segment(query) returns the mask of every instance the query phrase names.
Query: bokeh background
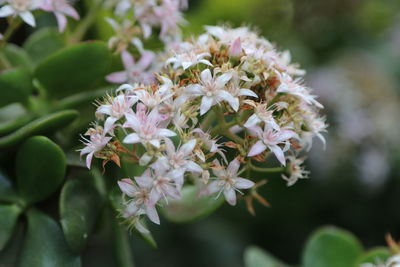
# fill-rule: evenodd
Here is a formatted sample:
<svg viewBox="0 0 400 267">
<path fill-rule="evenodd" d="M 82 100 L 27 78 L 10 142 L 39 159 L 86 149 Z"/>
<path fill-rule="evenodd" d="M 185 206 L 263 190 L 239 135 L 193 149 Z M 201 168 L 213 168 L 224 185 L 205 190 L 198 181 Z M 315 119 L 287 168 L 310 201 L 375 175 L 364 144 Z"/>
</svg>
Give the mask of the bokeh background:
<svg viewBox="0 0 400 267">
<path fill-rule="evenodd" d="M 307 161 L 307 167 L 311 172 L 310 179 L 300 181 L 290 188 L 278 175 L 258 175 L 257 180 L 267 179 L 268 183 L 258 191 L 271 203 L 268 209 L 255 202 L 256 216 L 251 216 L 242 200 L 234 208 L 226 204 L 209 217 L 189 224 L 172 224 L 162 218 L 161 226 L 150 226 L 159 248 L 154 249 L 136 236 L 131 236 L 132 250 L 137 266 L 154 267 L 230 267 L 243 266 L 243 252 L 249 245 L 256 245 L 270 252 L 287 263 L 295 264 L 300 262 L 301 253 L 308 236 L 319 227 L 325 225 L 334 225 L 353 232 L 362 242 L 365 248 L 385 245 L 385 233 L 391 233 L 396 239 L 400 239 L 400 121 L 400 0 L 189 0 L 189 10 L 185 13 L 188 23 L 184 30 L 185 34 L 202 32 L 204 25 L 227 23 L 233 26 L 248 25 L 256 29 L 281 50 L 290 50 L 294 61 L 298 61 L 307 72 L 306 84 L 314 89 L 325 109 L 330 130 L 325 136 L 328 142 L 325 150 L 320 142 L 316 139 Z M 83 258 L 83 266 L 112 266 L 110 245 L 101 233 L 93 238 Z M 13 40 L 17 43 L 27 35 L 22 31 Z M 98 38 L 95 31 L 91 37 Z"/>
</svg>

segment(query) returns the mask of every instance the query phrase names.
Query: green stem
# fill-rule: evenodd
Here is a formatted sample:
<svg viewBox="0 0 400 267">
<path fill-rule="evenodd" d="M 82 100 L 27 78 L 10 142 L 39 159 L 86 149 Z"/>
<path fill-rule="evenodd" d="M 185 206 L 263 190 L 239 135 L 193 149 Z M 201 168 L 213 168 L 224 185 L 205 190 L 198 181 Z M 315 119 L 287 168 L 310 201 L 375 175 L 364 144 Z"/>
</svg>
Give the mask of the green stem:
<svg viewBox="0 0 400 267">
<path fill-rule="evenodd" d="M 126 231 L 121 226 L 115 217 L 113 219 L 112 217 L 113 231 L 113 246 L 117 264 L 117 266 L 122 267 L 134 267 L 134 262 L 133 260 L 131 246 L 130 246 L 128 237 Z"/>
<path fill-rule="evenodd" d="M 0 42 L 0 48 L 2 48 L 6 45 L 8 41 L 20 26 L 22 23 L 22 21 L 18 18 L 14 18 L 10 21 L 9 25 Z"/>
<path fill-rule="evenodd" d="M 89 10 L 84 19 L 81 20 L 79 24 L 75 30 L 69 38 L 68 43 L 71 44 L 75 44 L 80 42 L 95 21 L 98 12 L 100 11 L 103 4 L 103 0 L 98 0 L 100 1 L 96 1 L 96 3 L 91 6 L 89 6 Z"/>
<path fill-rule="evenodd" d="M 232 126 L 236 125 L 236 121 L 231 122 L 227 123 L 225 120 L 221 107 L 217 106 L 215 106 L 213 110 L 217 116 L 218 126 L 216 127 L 212 130 L 212 134 L 220 134 L 228 138 L 229 138 L 239 144 L 244 145 L 245 141 L 245 140 L 234 134 L 229 130 Z"/>
<path fill-rule="evenodd" d="M 206 132 L 213 122 L 215 118 L 214 113 L 210 112 L 208 112 L 205 118 L 202 120 L 200 128 L 204 131 Z"/>
<path fill-rule="evenodd" d="M 249 165 L 250 169 L 257 172 L 268 173 L 276 173 L 283 172 L 287 169 L 284 167 L 267 168 L 265 168 L 254 166 L 254 165 L 250 163 Z"/>
</svg>

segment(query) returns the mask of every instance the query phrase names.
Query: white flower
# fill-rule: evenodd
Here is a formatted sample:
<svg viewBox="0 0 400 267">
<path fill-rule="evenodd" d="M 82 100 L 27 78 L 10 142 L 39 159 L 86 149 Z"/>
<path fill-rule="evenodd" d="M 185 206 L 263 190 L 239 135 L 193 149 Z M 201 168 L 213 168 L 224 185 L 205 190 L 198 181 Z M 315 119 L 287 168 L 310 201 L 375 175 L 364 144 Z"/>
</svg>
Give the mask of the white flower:
<svg viewBox="0 0 400 267">
<path fill-rule="evenodd" d="M 161 165 L 170 170 L 174 170 L 173 177 L 176 183 L 178 190 L 183 186 L 184 171 L 194 172 L 201 173 L 203 170 L 199 165 L 192 160 L 191 155 L 196 145 L 196 141 L 197 140 L 193 139 L 184 144 L 177 149 L 176 150 L 173 143 L 170 139 L 166 138 L 165 140 L 166 150 L 166 155 L 158 159 L 157 165 L 153 165 L 159 169 Z"/>
<path fill-rule="evenodd" d="M 158 109 L 154 109 L 148 114 L 146 114 L 146 108 L 141 104 L 137 104 L 137 113 L 127 114 L 125 115 L 126 121 L 123 127 L 126 128 L 130 128 L 134 130 L 134 133 L 129 134 L 124 138 L 123 142 L 129 144 L 141 143 L 146 146 L 149 143 L 158 149 L 160 146 L 161 139 L 165 137 L 171 137 L 176 135 L 176 133 L 170 130 L 163 128 L 157 127 L 164 118 L 157 110 Z"/>
<path fill-rule="evenodd" d="M 155 205 L 150 199 L 150 192 L 152 188 L 152 184 L 153 180 L 148 174 L 149 170 L 141 176 L 135 177 L 135 181 L 140 186 L 136 186 L 130 179 L 124 179 L 118 182 L 119 187 L 124 194 L 131 198 L 133 198 L 125 203 L 125 209 L 123 215 L 126 219 L 133 216 L 139 216 L 145 213 L 151 221 L 157 224 L 160 224 L 160 222 Z"/>
<path fill-rule="evenodd" d="M 148 71 L 147 70 L 152 63 L 154 56 L 153 52 L 145 51 L 143 52 L 142 56 L 138 62 L 135 61 L 132 55 L 128 52 L 124 50 L 121 54 L 122 60 L 125 70 L 123 71 L 113 73 L 109 74 L 106 78 L 108 82 L 115 83 L 123 83 L 128 82 L 132 84 L 137 83 L 151 84 L 154 82 L 155 78 L 152 72 Z"/>
<path fill-rule="evenodd" d="M 197 97 L 202 96 L 200 108 L 200 115 L 204 114 L 213 106 L 223 101 L 227 101 L 236 112 L 239 108 L 239 104 L 237 100 L 229 93 L 225 90 L 225 86 L 230 79 L 232 78 L 232 74 L 228 73 L 225 73 L 217 77 L 213 77 L 209 69 L 205 69 L 200 73 L 201 84 L 193 84 L 186 87 L 186 91 L 191 95 Z"/>
<path fill-rule="evenodd" d="M 287 159 L 289 160 L 288 167 L 288 173 L 291 175 L 288 177 L 284 175 L 283 173 L 282 178 L 287 181 L 287 186 L 291 186 L 295 184 L 296 183 L 298 179 L 303 179 L 308 178 L 308 176 L 310 172 L 305 170 L 303 165 L 305 159 L 303 158 L 297 158 L 293 156 L 288 156 Z"/>
<path fill-rule="evenodd" d="M 199 53 L 199 54 L 195 51 L 194 47 L 190 47 L 190 48 L 183 52 L 181 52 L 170 58 L 166 61 L 166 64 L 170 64 L 173 63 L 173 68 L 176 69 L 182 66 L 183 69 L 185 70 L 191 67 L 201 63 L 212 67 L 213 66 L 210 61 L 207 60 L 206 57 L 211 57 L 210 53 L 205 52 L 203 53 Z"/>
<path fill-rule="evenodd" d="M 206 148 L 212 153 L 218 153 L 224 160 L 227 164 L 227 160 L 226 157 L 222 148 L 219 148 L 223 145 L 217 143 L 218 139 L 213 139 L 209 133 L 205 133 L 202 129 L 198 128 L 194 128 L 192 132 L 198 135 L 201 139 Z M 199 149 L 194 151 L 196 152 L 195 153 L 198 158 L 204 162 L 206 161 L 203 151 Z"/>
<path fill-rule="evenodd" d="M 286 93 L 297 96 L 298 97 L 305 102 L 310 105 L 314 105 L 319 108 L 323 108 L 323 106 L 316 100 L 316 96 L 312 95 L 310 95 L 309 91 L 304 87 L 298 84 L 297 80 L 293 80 L 288 74 L 284 73 L 280 74 L 281 73 L 277 73 L 278 77 L 280 81 L 280 84 L 277 90 L 278 93 Z"/>
<path fill-rule="evenodd" d="M 254 183 L 250 180 L 238 177 L 238 171 L 240 166 L 240 162 L 236 159 L 232 160 L 226 169 L 216 160 L 214 162 L 213 172 L 217 177 L 217 179 L 213 181 L 207 186 L 206 191 L 207 194 L 213 194 L 219 192 L 219 195 L 222 191 L 226 200 L 232 206 L 236 204 L 236 190 L 240 193 L 239 189 L 248 189 L 254 186 Z"/>
<path fill-rule="evenodd" d="M 265 124 L 264 131 L 258 126 L 251 129 L 258 137 L 260 139 L 251 147 L 247 157 L 252 157 L 257 155 L 261 153 L 267 149 L 267 148 L 271 150 L 275 155 L 281 164 L 285 166 L 286 164 L 285 160 L 284 151 L 289 149 L 290 144 L 288 140 L 292 138 L 297 137 L 297 134 L 291 130 L 285 129 L 279 130 L 281 131 L 276 131 L 272 129 Z M 286 146 L 282 149 L 278 144 L 283 144 Z"/>
<path fill-rule="evenodd" d="M 53 12 L 57 20 L 60 32 L 64 32 L 65 29 L 67 24 L 67 20 L 66 16 L 68 16 L 78 20 L 80 17 L 76 10 L 68 3 L 68 0 L 43 0 L 43 3 L 40 8 L 48 12 Z"/>
<path fill-rule="evenodd" d="M 119 95 L 113 98 L 109 96 L 106 104 L 103 104 L 98 107 L 95 114 L 104 114 L 110 116 L 106 120 L 104 126 L 104 130 L 107 134 L 114 126 L 115 122 L 120 119 L 124 116 L 129 113 L 133 113 L 132 106 L 137 102 L 137 98 L 129 96 L 123 94 L 119 94 Z"/>
<path fill-rule="evenodd" d="M 6 2 L 7 4 L 0 8 L 0 17 L 17 16 L 21 17 L 22 20 L 26 23 L 33 27 L 37 26 L 36 25 L 35 19 L 31 11 L 38 9 L 41 5 L 42 4 L 42 0 L 9 0 L 5 1 L 2 1 L 2 3 Z"/>
<path fill-rule="evenodd" d="M 254 114 L 250 116 L 247 120 L 244 125 L 244 127 L 249 128 L 251 128 L 262 122 L 269 127 L 275 130 L 279 130 L 280 128 L 278 124 L 276 122 L 273 116 L 274 111 L 270 106 L 268 109 L 266 104 L 256 104 L 254 110 Z"/>
<path fill-rule="evenodd" d="M 80 152 L 80 156 L 87 154 L 86 159 L 86 164 L 88 169 L 90 169 L 92 159 L 95 153 L 101 151 L 108 143 L 112 138 L 105 135 L 107 133 L 99 126 L 95 128 L 91 128 L 84 134 L 89 136 L 89 139 L 82 136 L 82 142 L 83 142 L 85 146 L 83 149 L 79 150 Z"/>
</svg>

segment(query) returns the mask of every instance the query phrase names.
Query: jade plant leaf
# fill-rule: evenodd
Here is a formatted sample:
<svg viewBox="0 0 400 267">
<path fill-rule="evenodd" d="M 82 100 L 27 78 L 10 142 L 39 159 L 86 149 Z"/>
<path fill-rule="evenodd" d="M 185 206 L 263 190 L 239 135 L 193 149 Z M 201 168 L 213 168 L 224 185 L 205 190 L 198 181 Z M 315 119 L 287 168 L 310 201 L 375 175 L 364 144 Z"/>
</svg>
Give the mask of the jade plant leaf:
<svg viewBox="0 0 400 267">
<path fill-rule="evenodd" d="M 388 258 L 390 258 L 391 255 L 390 250 L 384 247 L 380 247 L 378 248 L 374 248 L 366 252 L 359 257 L 355 266 L 360 266 L 361 264 L 368 263 L 374 264 L 376 265 L 381 264 L 386 262 Z"/>
<path fill-rule="evenodd" d="M 358 258 L 362 252 L 362 247 L 359 241 L 351 233 L 334 227 L 323 227 L 312 234 L 306 244 L 303 254 L 303 267 L 317 267 L 321 266 L 328 267 L 333 267 L 354 266 Z"/>
<path fill-rule="evenodd" d="M 17 219 L 22 210 L 16 205 L 0 205 L 0 251 L 4 248 L 7 243 L 12 235 L 17 221 Z"/>
<path fill-rule="evenodd" d="M 77 118 L 78 112 L 74 110 L 67 110 L 47 115 L 30 122 L 16 131 L 6 136 L 0 138 L 0 148 L 7 148 L 16 145 L 21 142 L 25 139 L 33 135 L 44 134 L 56 130 L 66 126 Z"/>
<path fill-rule="evenodd" d="M 104 80 L 105 75 L 108 73 L 111 62 L 111 55 L 106 45 L 100 42 L 94 42 L 76 45 L 72 47 L 65 48 L 50 56 L 41 62 L 37 67 L 35 71 L 35 76 L 41 84 L 47 91 L 50 96 L 57 97 L 63 97 L 92 88 L 97 84 Z"/>
<path fill-rule="evenodd" d="M 29 36 L 29 37 L 25 42 L 23 46 L 34 62 L 38 62 L 56 52 L 64 47 L 65 47 L 66 43 L 62 35 L 61 36 L 56 28 L 44 28 L 39 30 L 38 30 Z"/>
<path fill-rule="evenodd" d="M 221 206 L 224 201 L 224 197 L 220 197 L 216 200 L 214 196 L 210 196 L 198 197 L 198 188 L 195 186 L 186 186 L 181 190 L 182 198 L 178 200 L 168 200 L 168 205 L 167 205 L 161 209 L 165 217 L 169 220 L 176 223 L 183 223 L 193 221 L 207 216 Z"/>
<path fill-rule="evenodd" d="M 4 72 L 0 74 L 0 107 L 2 107 L 12 103 L 19 102 L 26 102 L 33 89 L 32 76 L 29 70 L 22 68 L 15 68 Z"/>
<path fill-rule="evenodd" d="M 81 251 L 84 247 L 88 238 L 92 231 L 100 211 L 102 204 L 103 204 L 100 195 L 92 184 L 81 180 L 69 180 L 64 186 L 61 192 L 60 199 L 60 215 L 61 223 L 65 238 L 72 251 L 77 252 Z"/>
<path fill-rule="evenodd" d="M 244 257 L 245 267 L 282 267 L 289 266 L 277 259 L 269 253 L 265 251 L 260 248 L 254 246 L 250 246 L 252 247 L 247 248 L 244 253 Z"/>
<path fill-rule="evenodd" d="M 0 201 L 8 202 L 12 202 L 16 200 L 17 198 L 17 197 L 14 190 L 13 191 L 12 185 L 10 181 L 5 175 L 4 173 L 0 171 Z"/>
<path fill-rule="evenodd" d="M 4 267 L 13 266 L 17 266 L 18 261 L 20 252 L 21 249 L 23 244 L 25 232 L 25 228 L 23 223 L 20 220 L 16 225 L 12 236 L 5 247 L 0 252 L 0 266 Z"/>
<path fill-rule="evenodd" d="M 71 267 L 76 267 L 81 266 L 80 257 L 71 252 L 64 238 L 64 236 L 60 227 L 52 218 L 36 210 L 30 210 L 27 215 L 28 219 L 28 224 L 26 237 L 20 258 L 19 267 L 52 267 L 56 266 Z"/>
<path fill-rule="evenodd" d="M 16 45 L 10 43 L 5 46 L 3 51 L 5 56 L 5 57 L 12 67 L 24 67 L 30 69 L 31 69 L 33 65 L 31 59 L 26 51 L 20 47 Z"/>
<path fill-rule="evenodd" d="M 41 136 L 30 137 L 25 143 L 24 142 L 18 151 L 16 161 L 16 177 L 17 187 L 20 195 L 28 205 L 44 200 L 54 193 L 60 186 L 64 179 L 66 168 L 66 158 L 61 148 L 56 144 L 46 137 Z"/>
</svg>

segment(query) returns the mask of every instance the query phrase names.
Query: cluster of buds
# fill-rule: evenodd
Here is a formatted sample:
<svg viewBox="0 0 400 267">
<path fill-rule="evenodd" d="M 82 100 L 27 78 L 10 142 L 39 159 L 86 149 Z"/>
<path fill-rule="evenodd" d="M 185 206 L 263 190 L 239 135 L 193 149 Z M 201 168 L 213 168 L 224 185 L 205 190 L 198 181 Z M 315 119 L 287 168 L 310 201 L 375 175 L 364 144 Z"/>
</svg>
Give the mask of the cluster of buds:
<svg viewBox="0 0 400 267">
<path fill-rule="evenodd" d="M 35 28 L 36 24 L 35 18 L 32 12 L 36 10 L 41 10 L 47 12 L 54 13 L 58 23 L 59 31 L 62 32 L 65 30 L 67 24 L 67 20 L 66 16 L 68 16 L 78 20 L 80 17 L 76 10 L 69 4 L 68 0 L 0 0 L 0 5 L 3 5 L 0 9 L 0 17 L 14 17 L 18 16 L 26 23 Z"/>
<path fill-rule="evenodd" d="M 87 165 L 90 169 L 92 156 L 108 161 L 112 160 L 119 165 L 121 156 L 129 158 L 132 164 L 142 165 L 145 170 L 141 176 L 122 179 L 118 184 L 124 195 L 125 208 L 122 214 L 140 231 L 147 231 L 140 223 L 139 217 L 146 215 L 153 222 L 159 224 L 156 205 L 168 205 L 168 199 L 180 199 L 182 187 L 188 184 L 199 186 L 200 197 L 207 195 L 224 196 L 229 204 L 236 205 L 237 193 L 244 194 L 244 190 L 257 187 L 250 177 L 252 171 L 261 172 L 281 171 L 286 173 L 283 177 L 291 185 L 308 174 L 301 165 L 304 160 L 294 157 L 310 146 L 312 137 L 317 136 L 324 141 L 322 134 L 325 129 L 324 119 L 317 113 L 321 106 L 298 76 L 305 74 L 296 64 L 291 64 L 288 52 L 279 52 L 265 39 L 245 27 L 234 29 L 214 26 L 206 28 L 206 33 L 196 38 L 177 44 L 168 52 L 163 69 L 157 74 L 153 84 L 134 83 L 125 84 L 118 88 L 115 96 L 108 96 L 98 103 L 97 115 L 99 122 L 87 132 L 88 138 L 84 140 L 86 147 L 81 150 L 81 155 L 87 154 Z M 281 165 L 274 168 L 265 168 L 265 163 Z"/>
</svg>

